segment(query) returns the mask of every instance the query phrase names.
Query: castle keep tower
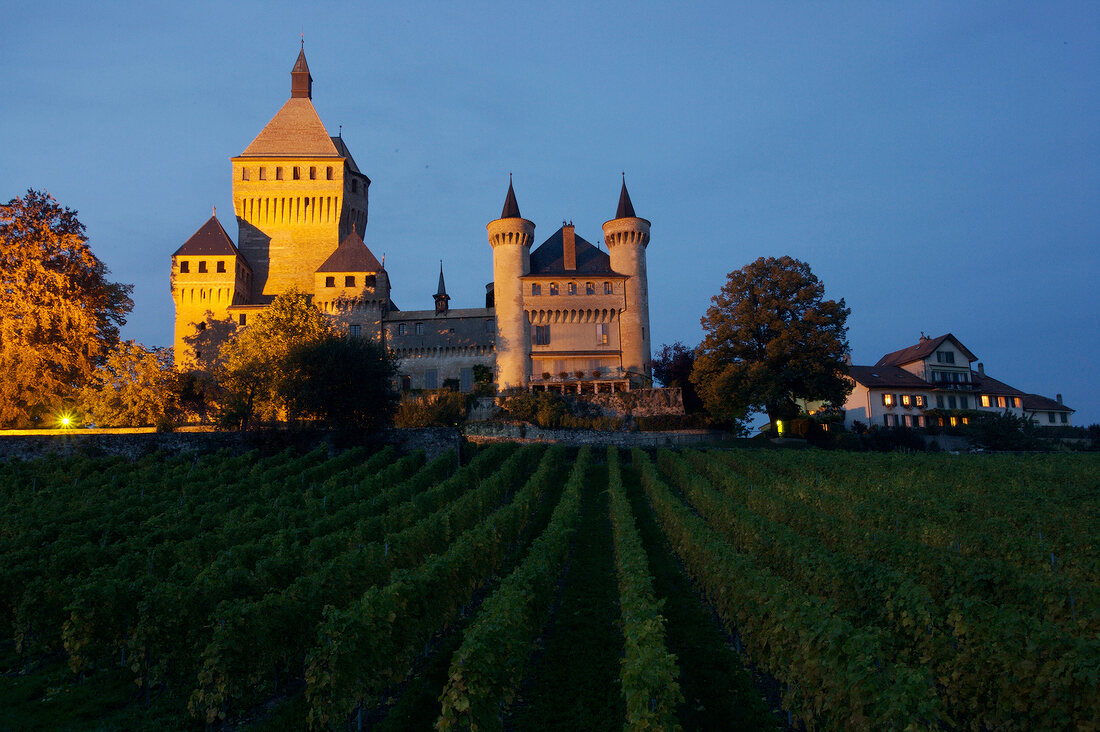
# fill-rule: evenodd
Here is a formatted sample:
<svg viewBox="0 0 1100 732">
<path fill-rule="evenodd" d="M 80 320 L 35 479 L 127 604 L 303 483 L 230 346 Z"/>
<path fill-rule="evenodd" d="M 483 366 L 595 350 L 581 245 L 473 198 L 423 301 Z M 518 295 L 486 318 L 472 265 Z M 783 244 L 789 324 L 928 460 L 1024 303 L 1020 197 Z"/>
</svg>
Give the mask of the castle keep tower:
<svg viewBox="0 0 1100 732">
<path fill-rule="evenodd" d="M 625 283 L 625 309 L 621 314 L 619 323 L 623 366 L 628 373 L 651 377 L 650 344 L 647 273 L 645 251 L 650 238 L 650 221 L 636 217 L 624 179 L 615 218 L 603 224 L 604 237 L 613 270 L 628 277 Z"/>
<path fill-rule="evenodd" d="M 499 388 L 526 387 L 529 382 L 531 339 L 523 302 L 523 277 L 530 270 L 530 248 L 535 227 L 534 223 L 521 217 L 511 180 L 501 217 L 487 224 L 488 239 L 493 251 L 494 298 L 496 321 L 496 381 Z"/>
<path fill-rule="evenodd" d="M 343 241 L 352 230 L 364 231 L 367 222 L 369 178 L 360 172 L 341 137 L 329 137 L 311 101 L 312 78 L 302 49 L 291 72 L 291 97 L 240 156 L 233 158 L 233 201 L 238 222 L 240 251 L 253 267 L 254 278 L 251 302 L 262 303 L 294 286 L 308 293 L 314 287 L 314 272 L 332 254 L 335 242 Z"/>
</svg>

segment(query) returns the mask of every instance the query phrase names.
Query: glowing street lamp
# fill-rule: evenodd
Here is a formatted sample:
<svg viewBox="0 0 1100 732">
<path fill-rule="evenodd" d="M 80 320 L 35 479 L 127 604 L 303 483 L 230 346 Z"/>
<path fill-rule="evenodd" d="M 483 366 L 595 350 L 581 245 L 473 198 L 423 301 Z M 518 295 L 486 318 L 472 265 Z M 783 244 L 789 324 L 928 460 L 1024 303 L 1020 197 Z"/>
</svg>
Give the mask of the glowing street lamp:
<svg viewBox="0 0 1100 732">
<path fill-rule="evenodd" d="M 63 429 L 68 429 L 74 426 L 75 420 L 71 414 L 67 413 L 64 413 L 58 417 L 58 425 Z"/>
</svg>

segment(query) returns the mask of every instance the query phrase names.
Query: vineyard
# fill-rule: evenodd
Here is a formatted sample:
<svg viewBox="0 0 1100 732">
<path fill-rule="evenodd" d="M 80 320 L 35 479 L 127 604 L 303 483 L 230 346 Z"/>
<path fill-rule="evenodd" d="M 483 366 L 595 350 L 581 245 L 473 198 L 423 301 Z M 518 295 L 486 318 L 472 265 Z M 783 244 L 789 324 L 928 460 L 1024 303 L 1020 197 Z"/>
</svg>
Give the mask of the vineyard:
<svg viewBox="0 0 1100 732">
<path fill-rule="evenodd" d="M 1100 730 L 1100 462 L 1095 455 L 972 456 L 847 454 L 811 451 L 683 451 L 498 444 L 480 449 L 461 464 L 452 452 L 437 458 L 358 449 L 267 454 L 58 459 L 0 464 L 0 730 L 587 729 Z"/>
</svg>

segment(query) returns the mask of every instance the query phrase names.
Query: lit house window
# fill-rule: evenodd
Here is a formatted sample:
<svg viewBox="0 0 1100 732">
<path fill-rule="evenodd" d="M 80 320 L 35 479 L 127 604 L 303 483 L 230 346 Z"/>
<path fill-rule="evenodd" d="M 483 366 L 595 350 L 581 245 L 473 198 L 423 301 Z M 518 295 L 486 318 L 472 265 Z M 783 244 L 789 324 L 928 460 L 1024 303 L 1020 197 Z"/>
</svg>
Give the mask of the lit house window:
<svg viewBox="0 0 1100 732">
<path fill-rule="evenodd" d="M 595 283 L 587 282 L 585 286 L 586 295 L 595 295 Z"/>
<path fill-rule="evenodd" d="M 987 408 L 991 406 L 991 399 L 989 395 L 980 395 L 980 402 L 981 406 Z"/>
<path fill-rule="evenodd" d="M 534 345 L 550 345 L 550 325 L 538 325 L 534 327 L 533 338 Z"/>
<path fill-rule="evenodd" d="M 549 286 L 549 295 L 558 295 L 559 291 L 558 284 L 556 283 L 551 283 Z"/>
<path fill-rule="evenodd" d="M 415 324 L 415 335 L 424 335 L 424 325 L 421 321 Z"/>
<path fill-rule="evenodd" d="M 895 406 L 895 395 L 888 393 L 884 393 L 882 396 L 882 401 L 883 405 L 887 407 L 891 407 Z"/>
<path fill-rule="evenodd" d="M 917 407 L 923 408 L 925 405 L 925 399 L 923 395 L 914 395 L 914 402 Z"/>
<path fill-rule="evenodd" d="M 1013 397 L 1013 405 L 1016 409 L 1021 407 L 1021 399 L 1018 397 Z"/>
<path fill-rule="evenodd" d="M 541 285 L 538 283 L 533 283 L 531 286 L 531 295 L 536 296 L 541 295 Z"/>
<path fill-rule="evenodd" d="M 950 426 L 955 427 L 958 425 L 958 418 L 954 416 L 951 416 L 949 420 L 950 424 Z"/>
<path fill-rule="evenodd" d="M 901 403 L 903 407 L 908 407 L 912 406 L 912 396 L 904 393 L 901 397 Z"/>
<path fill-rule="evenodd" d="M 997 404 L 998 408 L 1006 408 L 1007 404 L 1006 397 L 1002 396 L 997 396 Z"/>
</svg>

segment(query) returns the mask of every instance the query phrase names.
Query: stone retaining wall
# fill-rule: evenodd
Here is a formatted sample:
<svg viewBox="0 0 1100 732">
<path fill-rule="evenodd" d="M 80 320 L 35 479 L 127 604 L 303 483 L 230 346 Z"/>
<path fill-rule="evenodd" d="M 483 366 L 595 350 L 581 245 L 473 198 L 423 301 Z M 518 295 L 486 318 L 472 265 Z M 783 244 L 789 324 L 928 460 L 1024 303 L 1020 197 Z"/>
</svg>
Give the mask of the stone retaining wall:
<svg viewBox="0 0 1100 732">
<path fill-rule="evenodd" d="M 658 432 L 607 431 L 564 429 L 547 429 L 523 423 L 495 422 L 467 424 L 462 433 L 470 442 L 481 443 L 501 441 L 536 442 L 551 442 L 572 445 L 614 445 L 622 447 L 635 447 L 687 446 L 714 442 L 732 438 L 729 433 L 717 430 L 685 430 Z"/>
</svg>

